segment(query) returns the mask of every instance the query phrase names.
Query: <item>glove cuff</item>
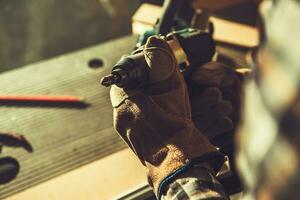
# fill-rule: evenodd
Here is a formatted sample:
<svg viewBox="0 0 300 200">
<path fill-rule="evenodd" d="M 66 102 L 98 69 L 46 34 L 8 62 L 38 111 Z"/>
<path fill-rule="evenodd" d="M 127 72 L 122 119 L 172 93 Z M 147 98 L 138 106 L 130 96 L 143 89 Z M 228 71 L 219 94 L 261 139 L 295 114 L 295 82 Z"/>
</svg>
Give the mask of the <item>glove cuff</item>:
<svg viewBox="0 0 300 200">
<path fill-rule="evenodd" d="M 224 154 L 218 151 L 214 151 L 216 152 L 211 152 L 203 155 L 197 158 L 195 158 L 191 160 L 185 165 L 181 167 L 176 170 L 171 174 L 164 178 L 160 183 L 156 194 L 159 200 L 160 198 L 161 200 L 162 193 L 166 187 L 174 181 L 174 179 L 180 175 L 186 172 L 195 165 L 203 163 L 209 163 L 212 168 L 213 168 L 214 172 L 219 172 L 225 161 Z"/>
</svg>

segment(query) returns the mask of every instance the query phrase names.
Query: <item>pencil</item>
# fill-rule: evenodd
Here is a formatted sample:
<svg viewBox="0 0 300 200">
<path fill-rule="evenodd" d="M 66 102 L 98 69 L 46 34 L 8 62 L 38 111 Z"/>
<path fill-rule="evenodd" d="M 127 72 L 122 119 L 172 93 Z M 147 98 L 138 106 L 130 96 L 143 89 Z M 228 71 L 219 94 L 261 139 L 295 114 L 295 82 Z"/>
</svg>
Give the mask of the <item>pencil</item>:
<svg viewBox="0 0 300 200">
<path fill-rule="evenodd" d="M 61 96 L 43 95 L 0 95 L 0 101 L 4 101 L 25 102 L 41 102 L 62 103 L 77 103 L 84 102 L 84 99 L 80 97 L 72 96 Z"/>
</svg>

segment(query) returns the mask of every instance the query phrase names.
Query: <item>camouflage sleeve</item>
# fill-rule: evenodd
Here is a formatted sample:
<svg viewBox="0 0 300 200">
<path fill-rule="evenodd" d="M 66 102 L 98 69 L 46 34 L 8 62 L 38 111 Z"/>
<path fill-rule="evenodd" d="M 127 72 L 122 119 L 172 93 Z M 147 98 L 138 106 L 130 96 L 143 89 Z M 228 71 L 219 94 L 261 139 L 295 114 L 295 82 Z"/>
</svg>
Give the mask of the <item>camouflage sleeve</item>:
<svg viewBox="0 0 300 200">
<path fill-rule="evenodd" d="M 212 171 L 202 165 L 198 165 L 200 166 L 195 166 L 185 173 L 179 176 L 171 183 L 167 187 L 161 199 L 164 200 L 229 200 L 229 198 L 226 194 L 222 185 L 218 181 Z"/>
</svg>

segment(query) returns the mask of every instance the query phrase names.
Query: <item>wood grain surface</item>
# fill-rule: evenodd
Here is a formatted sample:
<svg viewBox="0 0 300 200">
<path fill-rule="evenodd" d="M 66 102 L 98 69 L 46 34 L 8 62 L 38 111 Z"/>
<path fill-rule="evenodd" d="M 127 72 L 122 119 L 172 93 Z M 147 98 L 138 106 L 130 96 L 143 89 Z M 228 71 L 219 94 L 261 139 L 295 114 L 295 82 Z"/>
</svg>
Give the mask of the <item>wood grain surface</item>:
<svg viewBox="0 0 300 200">
<path fill-rule="evenodd" d="M 21 150 L 4 149 L 3 155 L 13 156 L 20 162 L 21 170 L 17 178 L 12 182 L 6 185 L 0 187 L 0 199 L 21 191 L 52 178 L 120 150 L 126 147 L 123 142 L 114 131 L 112 125 L 112 111 L 109 98 L 109 89 L 99 85 L 99 79 L 105 74 L 109 72 L 112 65 L 123 55 L 131 51 L 136 41 L 136 37 L 127 37 L 115 41 L 83 50 L 70 54 L 62 56 L 1 74 L 0 79 L 0 93 L 7 95 L 65 95 L 78 96 L 83 98 L 91 105 L 87 108 L 42 106 L 32 104 L 32 106 L 12 105 L 0 104 L 0 130 L 7 132 L 14 132 L 25 135 L 34 148 L 34 152 L 31 154 Z M 87 63 L 94 58 L 102 58 L 105 66 L 96 70 L 88 67 Z"/>
</svg>

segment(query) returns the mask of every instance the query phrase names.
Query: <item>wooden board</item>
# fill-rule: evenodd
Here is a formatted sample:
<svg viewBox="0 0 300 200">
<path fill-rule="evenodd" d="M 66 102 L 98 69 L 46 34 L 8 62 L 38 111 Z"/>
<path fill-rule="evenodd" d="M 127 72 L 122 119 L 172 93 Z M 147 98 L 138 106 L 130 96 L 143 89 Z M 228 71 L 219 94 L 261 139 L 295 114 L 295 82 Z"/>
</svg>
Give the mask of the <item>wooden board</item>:
<svg viewBox="0 0 300 200">
<path fill-rule="evenodd" d="M 109 156 L 84 166 L 34 187 L 5 199 L 8 200 L 100 200 L 98 199 L 104 200 L 122 196 L 124 194 L 146 184 L 146 178 L 143 167 L 133 153 L 128 148 L 123 150 Z"/>
<path fill-rule="evenodd" d="M 225 42 L 233 45 L 237 45 L 249 48 L 258 45 L 259 41 L 259 33 L 257 29 L 253 27 L 244 24 L 233 22 L 215 17 L 212 16 L 210 19 L 213 23 L 215 28 L 214 37 L 215 41 Z M 132 27 L 134 34 L 142 34 L 146 31 L 152 29 L 160 16 L 162 11 L 162 7 L 150 4 L 144 3 L 140 7 L 132 18 L 133 22 Z"/>
<path fill-rule="evenodd" d="M 0 131 L 13 132 L 25 135 L 31 143 L 34 149 L 34 153 L 30 154 L 21 150 L 4 149 L 3 156 L 6 155 L 14 156 L 20 162 L 21 168 L 19 176 L 12 182 L 6 185 L 0 187 L 0 199 L 11 195 L 96 160 L 115 152 L 125 148 L 126 146 L 113 129 L 112 124 L 112 110 L 109 98 L 109 89 L 99 85 L 99 78 L 109 72 L 112 65 L 119 59 L 121 55 L 131 52 L 137 37 L 127 37 L 115 41 L 89 48 L 84 50 L 20 68 L 0 75 L 0 94 L 11 94 L 68 95 L 81 96 L 91 105 L 86 109 L 57 107 L 29 107 L 0 105 Z M 88 61 L 93 58 L 101 58 L 104 62 L 104 67 L 96 70 L 92 69 L 87 66 Z"/>
</svg>

